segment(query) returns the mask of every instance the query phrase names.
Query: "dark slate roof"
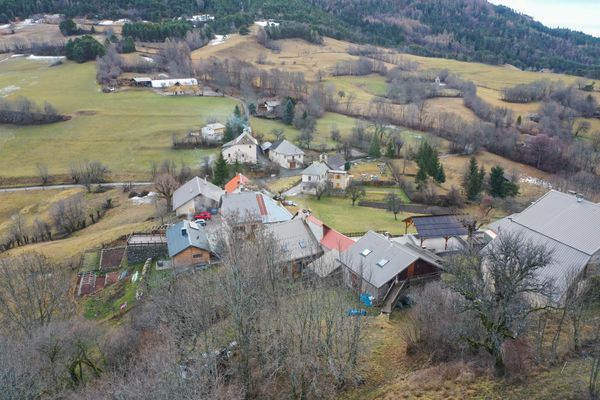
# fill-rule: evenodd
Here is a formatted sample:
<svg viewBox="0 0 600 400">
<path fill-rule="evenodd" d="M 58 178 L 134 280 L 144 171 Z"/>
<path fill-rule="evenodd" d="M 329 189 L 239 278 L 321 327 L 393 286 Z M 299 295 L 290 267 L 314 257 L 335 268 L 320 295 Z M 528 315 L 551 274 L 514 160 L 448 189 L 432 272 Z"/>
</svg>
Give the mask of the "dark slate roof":
<svg viewBox="0 0 600 400">
<path fill-rule="evenodd" d="M 440 259 L 426 250 L 415 247 L 394 242 L 379 234 L 372 231 L 370 231 L 353 245 L 347 249 L 344 255 L 339 258 L 341 262 L 358 275 L 362 274 L 363 278 L 374 286 L 380 288 L 410 266 L 411 264 L 420 259 L 425 261 L 439 268 L 442 267 Z"/>
<path fill-rule="evenodd" d="M 412 221 L 416 228 L 420 238 L 434 238 L 460 236 L 467 235 L 468 230 L 458 219 L 456 215 L 435 215 L 433 216 L 419 216 L 411 217 Z"/>
<path fill-rule="evenodd" d="M 332 155 L 328 155 L 326 163 L 329 167 L 330 169 L 335 170 L 344 170 L 344 168 L 346 161 L 343 155 L 339 154 L 334 154 Z"/>
<path fill-rule="evenodd" d="M 208 251 L 210 251 L 210 245 L 206 233 L 205 228 L 193 222 L 183 221 L 168 228 L 166 232 L 169 256 L 173 257 L 190 247 L 194 247 Z"/>
</svg>

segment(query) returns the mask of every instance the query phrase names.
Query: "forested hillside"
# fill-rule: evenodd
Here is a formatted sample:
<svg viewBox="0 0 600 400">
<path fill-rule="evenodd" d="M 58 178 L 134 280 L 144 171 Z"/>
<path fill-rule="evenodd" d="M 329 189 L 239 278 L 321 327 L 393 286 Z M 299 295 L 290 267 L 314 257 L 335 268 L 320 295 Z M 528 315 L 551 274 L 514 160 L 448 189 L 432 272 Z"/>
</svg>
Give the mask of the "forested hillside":
<svg viewBox="0 0 600 400">
<path fill-rule="evenodd" d="M 322 35 L 353 41 L 394 47 L 415 54 L 497 64 L 512 64 L 520 68 L 537 70 L 547 68 L 557 71 L 596 78 L 600 77 L 600 39 L 585 34 L 564 29 L 550 29 L 528 17 L 514 12 L 506 7 L 493 5 L 484 0 L 301 0 L 76 0 L 67 2 L 51 0 L 0 0 L 0 21 L 16 17 L 22 17 L 41 12 L 58 12 L 70 15 L 90 15 L 110 18 L 125 17 L 157 20 L 202 12 L 210 12 L 227 21 L 235 21 L 234 15 L 242 13 L 247 17 L 264 17 L 308 23 Z"/>
</svg>

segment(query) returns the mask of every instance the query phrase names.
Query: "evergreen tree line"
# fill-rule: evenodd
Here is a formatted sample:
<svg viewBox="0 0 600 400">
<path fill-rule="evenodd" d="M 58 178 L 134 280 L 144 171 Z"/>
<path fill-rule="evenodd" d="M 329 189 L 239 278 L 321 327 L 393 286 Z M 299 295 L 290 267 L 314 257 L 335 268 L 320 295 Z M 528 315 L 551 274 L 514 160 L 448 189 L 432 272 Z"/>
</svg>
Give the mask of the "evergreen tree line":
<svg viewBox="0 0 600 400">
<path fill-rule="evenodd" d="M 181 39 L 185 37 L 187 33 L 193 29 L 192 24 L 186 21 L 165 21 L 158 23 L 126 23 L 123 27 L 122 34 L 126 37 L 131 37 L 139 41 L 152 42 L 163 42 L 168 38 L 177 38 Z"/>
</svg>

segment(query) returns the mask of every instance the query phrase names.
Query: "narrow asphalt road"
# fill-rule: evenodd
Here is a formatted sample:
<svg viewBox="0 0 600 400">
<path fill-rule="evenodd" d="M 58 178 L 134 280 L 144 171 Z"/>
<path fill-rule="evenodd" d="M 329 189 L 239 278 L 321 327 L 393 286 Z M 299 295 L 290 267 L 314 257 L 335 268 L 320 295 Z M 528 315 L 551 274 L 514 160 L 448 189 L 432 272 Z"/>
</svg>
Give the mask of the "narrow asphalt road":
<svg viewBox="0 0 600 400">
<path fill-rule="evenodd" d="M 41 190 L 67 189 L 74 188 L 83 188 L 86 186 L 79 184 L 65 184 L 61 185 L 34 186 L 23 187 L 5 188 L 0 188 L 0 193 L 7 193 L 24 191 Z M 118 182 L 114 183 L 103 183 L 102 186 L 107 187 L 113 188 L 118 187 L 122 187 L 130 184 L 133 186 L 141 186 L 152 185 L 154 182 Z"/>
</svg>

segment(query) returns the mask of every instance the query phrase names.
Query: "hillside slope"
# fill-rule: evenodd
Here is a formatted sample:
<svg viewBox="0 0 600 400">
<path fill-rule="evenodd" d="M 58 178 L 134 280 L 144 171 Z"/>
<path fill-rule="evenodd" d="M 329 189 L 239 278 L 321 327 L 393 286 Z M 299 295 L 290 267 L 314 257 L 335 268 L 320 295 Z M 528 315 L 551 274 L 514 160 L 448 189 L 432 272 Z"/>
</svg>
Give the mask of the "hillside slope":
<svg viewBox="0 0 600 400">
<path fill-rule="evenodd" d="M 35 0 L 0 0 L 0 21 L 16 17 L 24 17 L 37 12 L 60 12 L 69 15 L 91 15 L 114 18 L 122 16 L 157 20 L 202 12 L 212 12 L 218 17 L 214 28 L 237 28 L 236 23 L 262 17 L 306 23 L 322 35 L 356 42 L 395 47 L 414 54 L 496 64 L 511 64 L 522 69 L 546 69 L 594 78 L 600 77 L 600 39 L 585 34 L 564 29 L 550 29 L 528 16 L 517 13 L 506 7 L 493 5 L 484 0 L 364 0 L 360 1 L 338 0 L 209 0 L 202 1 L 186 0 L 74 0 L 67 2 L 42 2 Z M 244 18 L 235 18 L 243 14 Z"/>
</svg>

